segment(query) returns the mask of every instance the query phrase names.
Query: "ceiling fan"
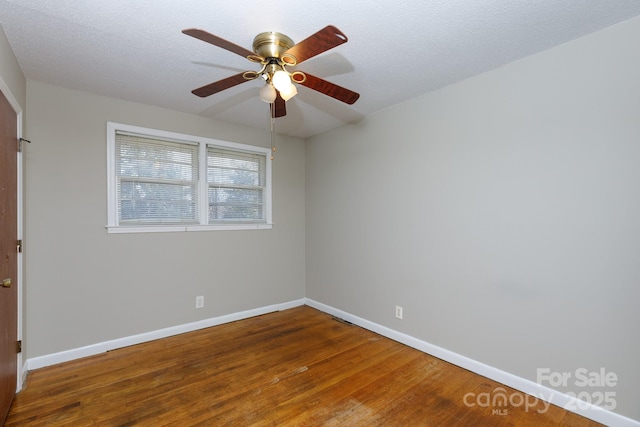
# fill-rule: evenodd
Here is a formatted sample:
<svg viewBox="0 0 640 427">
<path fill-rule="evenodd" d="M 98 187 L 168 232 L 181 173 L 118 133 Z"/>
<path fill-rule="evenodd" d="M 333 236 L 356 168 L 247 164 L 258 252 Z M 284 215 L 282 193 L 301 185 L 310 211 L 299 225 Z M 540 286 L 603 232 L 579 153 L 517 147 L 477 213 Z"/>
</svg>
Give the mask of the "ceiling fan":
<svg viewBox="0 0 640 427">
<path fill-rule="evenodd" d="M 246 71 L 206 85 L 191 91 L 197 96 L 206 97 L 248 81 L 260 78 L 264 79 L 265 85 L 260 92 L 260 98 L 272 105 L 271 112 L 272 118 L 286 116 L 286 101 L 297 94 L 297 90 L 294 83 L 302 85 L 348 104 L 353 104 L 359 99 L 359 94 L 318 77 L 299 71 L 290 72 L 285 68 L 295 66 L 306 60 L 346 42 L 348 38 L 334 26 L 329 25 L 296 44 L 287 36 L 278 32 L 266 32 L 258 34 L 253 40 L 253 52 L 201 29 L 184 29 L 183 33 L 242 56 L 262 66 L 259 71 Z"/>
</svg>

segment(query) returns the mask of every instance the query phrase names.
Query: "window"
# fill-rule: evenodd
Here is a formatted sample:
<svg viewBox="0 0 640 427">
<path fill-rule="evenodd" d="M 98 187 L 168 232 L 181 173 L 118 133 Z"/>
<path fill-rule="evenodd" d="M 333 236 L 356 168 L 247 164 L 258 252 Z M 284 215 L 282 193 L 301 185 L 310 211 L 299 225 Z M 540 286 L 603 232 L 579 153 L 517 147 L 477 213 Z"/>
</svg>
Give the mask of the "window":
<svg viewBox="0 0 640 427">
<path fill-rule="evenodd" d="M 179 134 L 108 122 L 108 232 L 188 231 L 226 229 L 271 228 L 271 181 L 269 149 L 200 137 Z"/>
</svg>

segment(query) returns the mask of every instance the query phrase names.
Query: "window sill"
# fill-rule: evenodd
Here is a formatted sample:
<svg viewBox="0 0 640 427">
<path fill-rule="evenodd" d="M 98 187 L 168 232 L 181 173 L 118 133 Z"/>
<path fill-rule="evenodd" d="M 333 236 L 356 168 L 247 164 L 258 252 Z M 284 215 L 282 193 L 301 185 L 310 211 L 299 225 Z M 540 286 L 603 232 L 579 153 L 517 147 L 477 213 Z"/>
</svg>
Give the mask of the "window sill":
<svg viewBox="0 0 640 427">
<path fill-rule="evenodd" d="M 106 226 L 107 232 L 111 234 L 136 233 L 172 232 L 187 232 L 210 231 L 245 230 L 257 230 L 272 229 L 272 224 L 262 223 L 253 223 L 251 224 L 232 224 L 210 225 L 185 225 L 175 226 L 169 225 L 147 226 Z"/>
</svg>

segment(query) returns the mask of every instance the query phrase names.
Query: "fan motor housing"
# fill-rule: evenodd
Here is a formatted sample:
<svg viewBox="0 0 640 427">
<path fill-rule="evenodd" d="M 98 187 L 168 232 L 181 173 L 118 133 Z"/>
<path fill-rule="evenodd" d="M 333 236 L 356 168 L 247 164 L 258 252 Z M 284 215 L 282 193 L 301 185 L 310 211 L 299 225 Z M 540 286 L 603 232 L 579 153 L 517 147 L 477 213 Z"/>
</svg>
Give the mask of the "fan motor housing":
<svg viewBox="0 0 640 427">
<path fill-rule="evenodd" d="M 258 34 L 254 39 L 253 44 L 253 51 L 258 55 L 264 58 L 278 58 L 289 49 L 294 46 L 294 42 L 287 36 L 278 32 L 266 32 Z"/>
</svg>

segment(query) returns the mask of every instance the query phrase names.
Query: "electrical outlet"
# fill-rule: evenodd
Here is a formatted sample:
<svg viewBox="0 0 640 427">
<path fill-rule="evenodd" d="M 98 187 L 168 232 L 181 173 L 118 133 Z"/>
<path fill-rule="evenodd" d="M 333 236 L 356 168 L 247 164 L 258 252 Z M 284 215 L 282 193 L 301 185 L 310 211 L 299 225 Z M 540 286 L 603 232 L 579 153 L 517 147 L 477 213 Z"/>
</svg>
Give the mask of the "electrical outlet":
<svg viewBox="0 0 640 427">
<path fill-rule="evenodd" d="M 402 320 L 403 318 L 403 307 L 399 306 L 396 306 L 395 309 L 395 317 L 398 319 Z"/>
<path fill-rule="evenodd" d="M 197 296 L 196 299 L 196 303 L 195 307 L 199 309 L 204 307 L 204 296 Z"/>
</svg>

